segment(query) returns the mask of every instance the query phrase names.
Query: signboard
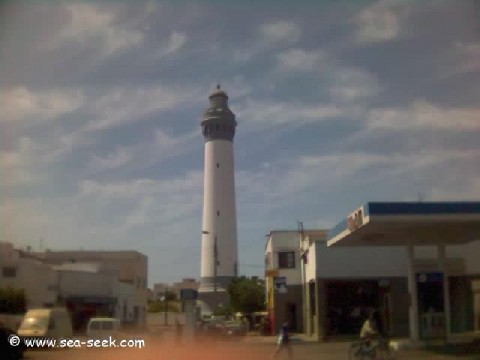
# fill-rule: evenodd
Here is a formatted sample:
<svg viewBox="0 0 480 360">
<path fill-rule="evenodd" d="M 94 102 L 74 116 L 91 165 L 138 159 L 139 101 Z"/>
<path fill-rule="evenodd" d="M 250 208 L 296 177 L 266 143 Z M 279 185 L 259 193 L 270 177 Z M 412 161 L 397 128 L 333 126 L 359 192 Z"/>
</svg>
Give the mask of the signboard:
<svg viewBox="0 0 480 360">
<path fill-rule="evenodd" d="M 423 273 L 417 273 L 416 279 L 417 278 L 417 283 L 434 283 L 443 282 L 443 273 L 439 272 L 425 272 Z"/>
<path fill-rule="evenodd" d="M 360 208 L 356 210 L 348 216 L 347 220 L 348 226 L 349 231 L 353 231 L 357 229 L 363 225 L 364 217 L 364 210 L 362 206 L 361 208 Z"/>
<path fill-rule="evenodd" d="M 183 300 L 197 300 L 198 298 L 198 291 L 191 289 L 181 289 L 180 292 L 180 299 Z"/>
<path fill-rule="evenodd" d="M 287 293 L 287 288 L 286 277 L 280 277 L 276 276 L 278 277 L 274 277 L 274 282 L 275 290 L 280 293 Z"/>
<path fill-rule="evenodd" d="M 265 277 L 273 277 L 278 276 L 278 269 L 270 269 L 265 271 Z"/>
</svg>

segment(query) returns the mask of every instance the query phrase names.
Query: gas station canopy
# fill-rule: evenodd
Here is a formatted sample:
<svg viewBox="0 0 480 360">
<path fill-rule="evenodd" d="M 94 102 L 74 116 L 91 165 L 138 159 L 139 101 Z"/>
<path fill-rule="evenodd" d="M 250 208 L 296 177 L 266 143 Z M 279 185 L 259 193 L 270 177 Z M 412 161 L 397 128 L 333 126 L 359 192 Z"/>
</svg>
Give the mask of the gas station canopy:
<svg viewBox="0 0 480 360">
<path fill-rule="evenodd" d="M 465 243 L 480 239 L 480 202 L 369 202 L 358 208 L 350 214 L 329 232 L 327 246 L 399 246 L 412 245 L 416 246 L 429 245 L 452 245 Z"/>
</svg>

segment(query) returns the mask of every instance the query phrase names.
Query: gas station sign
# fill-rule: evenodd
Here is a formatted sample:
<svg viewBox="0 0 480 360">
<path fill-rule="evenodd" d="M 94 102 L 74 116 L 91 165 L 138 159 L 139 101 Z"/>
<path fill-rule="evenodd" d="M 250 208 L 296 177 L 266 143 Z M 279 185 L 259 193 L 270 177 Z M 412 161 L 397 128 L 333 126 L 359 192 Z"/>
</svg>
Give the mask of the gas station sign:
<svg viewBox="0 0 480 360">
<path fill-rule="evenodd" d="M 360 207 L 360 208 L 356 210 L 348 216 L 347 220 L 348 226 L 349 231 L 353 231 L 357 229 L 363 225 L 364 217 L 364 211 L 363 207 Z"/>
</svg>

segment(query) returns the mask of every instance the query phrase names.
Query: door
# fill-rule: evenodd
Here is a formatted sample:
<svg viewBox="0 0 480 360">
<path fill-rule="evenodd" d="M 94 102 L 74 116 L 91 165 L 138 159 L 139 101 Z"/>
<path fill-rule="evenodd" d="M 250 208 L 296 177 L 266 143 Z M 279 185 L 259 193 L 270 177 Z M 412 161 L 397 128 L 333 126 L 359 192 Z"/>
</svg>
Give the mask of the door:
<svg viewBox="0 0 480 360">
<path fill-rule="evenodd" d="M 297 329 L 297 325 L 296 308 L 296 304 L 294 303 L 287 303 L 287 307 L 286 311 L 287 315 L 287 320 L 289 324 L 289 330 L 294 331 L 298 330 Z"/>
</svg>

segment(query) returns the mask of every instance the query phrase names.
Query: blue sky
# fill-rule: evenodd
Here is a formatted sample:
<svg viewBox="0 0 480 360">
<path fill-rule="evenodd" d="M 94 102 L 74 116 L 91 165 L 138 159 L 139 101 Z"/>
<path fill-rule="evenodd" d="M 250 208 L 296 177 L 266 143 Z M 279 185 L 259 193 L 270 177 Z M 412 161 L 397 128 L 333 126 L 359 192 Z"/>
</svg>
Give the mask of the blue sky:
<svg viewBox="0 0 480 360">
<path fill-rule="evenodd" d="M 200 130 L 201 115 L 208 105 L 208 94 L 219 82 L 230 96 L 230 108 L 238 115 L 235 154 L 240 273 L 262 276 L 265 234 L 274 229 L 295 229 L 297 220 L 303 221 L 306 228 L 330 228 L 354 208 L 367 201 L 424 200 L 478 200 L 480 196 L 480 6 L 474 1 L 285 1 L 239 2 L 201 1 L 95 2 L 11 1 L 0 6 L 0 173 L 0 240 L 38 249 L 41 238 L 50 249 L 135 249 L 149 256 L 149 283 L 179 280 L 183 277 L 199 277 L 203 183 L 203 140 Z"/>
</svg>

